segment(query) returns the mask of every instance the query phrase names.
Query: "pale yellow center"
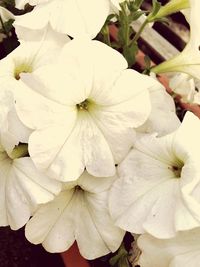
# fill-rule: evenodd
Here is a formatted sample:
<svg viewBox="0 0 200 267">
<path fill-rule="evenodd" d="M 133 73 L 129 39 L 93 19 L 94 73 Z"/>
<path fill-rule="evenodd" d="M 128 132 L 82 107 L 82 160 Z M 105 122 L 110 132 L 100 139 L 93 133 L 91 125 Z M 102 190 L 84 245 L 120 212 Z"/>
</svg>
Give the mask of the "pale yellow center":
<svg viewBox="0 0 200 267">
<path fill-rule="evenodd" d="M 79 112 L 80 111 L 87 111 L 91 110 L 91 107 L 95 105 L 94 104 L 90 99 L 85 99 L 85 100 L 78 104 L 76 104 L 76 106 Z"/>
<path fill-rule="evenodd" d="M 14 76 L 16 80 L 19 80 L 20 78 L 20 74 L 23 73 L 31 73 L 33 70 L 32 66 L 24 63 L 22 63 L 20 64 L 15 66 L 14 72 Z"/>
</svg>

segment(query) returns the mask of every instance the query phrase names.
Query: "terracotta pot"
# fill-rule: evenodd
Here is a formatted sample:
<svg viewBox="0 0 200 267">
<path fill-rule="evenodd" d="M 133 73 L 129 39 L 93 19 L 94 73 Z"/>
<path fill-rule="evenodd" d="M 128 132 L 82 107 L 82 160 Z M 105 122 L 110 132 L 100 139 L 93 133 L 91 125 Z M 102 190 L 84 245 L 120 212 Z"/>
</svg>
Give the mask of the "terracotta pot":
<svg viewBox="0 0 200 267">
<path fill-rule="evenodd" d="M 65 252 L 61 253 L 61 256 L 63 260 L 65 266 L 68 267 L 90 267 L 90 266 L 87 260 L 82 257 L 79 252 L 78 245 L 77 247 L 76 241 L 70 248 L 70 249 Z"/>
</svg>

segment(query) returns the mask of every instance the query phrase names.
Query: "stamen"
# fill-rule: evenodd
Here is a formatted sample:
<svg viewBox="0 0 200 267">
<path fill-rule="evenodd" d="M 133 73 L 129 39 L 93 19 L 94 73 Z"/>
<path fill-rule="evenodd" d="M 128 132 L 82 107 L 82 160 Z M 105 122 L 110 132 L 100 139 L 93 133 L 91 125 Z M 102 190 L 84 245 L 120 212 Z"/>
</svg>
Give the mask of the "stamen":
<svg viewBox="0 0 200 267">
<path fill-rule="evenodd" d="M 173 172 L 174 173 L 176 178 L 180 178 L 181 176 L 182 169 L 183 165 L 181 166 L 179 166 L 173 165 L 171 168 Z"/>
<path fill-rule="evenodd" d="M 23 73 L 31 73 L 33 71 L 32 66 L 22 63 L 24 64 L 20 64 L 15 67 L 14 72 L 14 76 L 16 80 L 19 80 L 20 78 L 20 74 Z"/>
<path fill-rule="evenodd" d="M 83 110 L 88 111 L 90 105 L 90 101 L 87 99 L 82 102 L 76 105 L 78 110 Z"/>
</svg>

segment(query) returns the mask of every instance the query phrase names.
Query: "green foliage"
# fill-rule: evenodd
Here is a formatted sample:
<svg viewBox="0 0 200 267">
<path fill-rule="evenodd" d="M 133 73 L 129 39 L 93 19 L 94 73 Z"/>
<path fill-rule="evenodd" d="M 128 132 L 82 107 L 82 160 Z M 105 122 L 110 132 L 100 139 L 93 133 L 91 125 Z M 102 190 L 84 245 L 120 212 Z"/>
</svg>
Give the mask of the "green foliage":
<svg viewBox="0 0 200 267">
<path fill-rule="evenodd" d="M 7 8 L 9 11 L 10 8 L 14 8 L 15 6 L 15 0 L 0 0 L 0 6 Z"/>
<path fill-rule="evenodd" d="M 157 0 L 152 0 L 152 10 L 148 11 L 141 10 L 141 7 L 144 0 L 126 0 L 120 3 L 120 9 L 118 13 L 109 15 L 98 37 L 99 40 L 107 44 L 113 48 L 119 50 L 123 54 L 126 59 L 128 63 L 129 67 L 132 67 L 136 60 L 136 56 L 138 52 L 138 40 L 142 32 L 148 23 L 156 21 L 160 21 L 166 24 L 168 21 L 166 17 L 161 17 L 157 15 L 163 7 L 162 7 L 161 3 Z M 133 22 L 138 20 L 143 14 L 146 14 L 146 18 L 140 28 L 136 34 L 133 30 L 132 25 Z M 118 33 L 117 40 L 110 40 L 109 27 L 110 24 L 116 24 L 118 29 Z M 150 67 L 148 61 L 145 72 L 147 75 L 150 71 Z"/>
<path fill-rule="evenodd" d="M 145 11 L 137 10 L 139 11 L 135 11 L 135 12 L 130 14 L 129 17 L 129 21 L 131 24 L 134 20 L 135 21 L 140 18 L 141 15 L 145 14 Z"/>
<path fill-rule="evenodd" d="M 14 20 L 12 19 L 9 20 L 3 23 L 2 28 L 0 31 L 0 33 L 3 33 L 8 34 L 11 30 L 13 26 L 12 27 Z"/>
<path fill-rule="evenodd" d="M 139 10 L 144 0 L 136 0 L 134 1 L 127 1 L 127 6 L 130 12 L 133 12 L 138 10 L 138 8 Z"/>
<path fill-rule="evenodd" d="M 131 42 L 130 45 L 126 46 L 124 46 L 123 53 L 123 54 L 127 61 L 129 66 L 131 66 L 135 63 L 136 59 L 136 56 L 138 52 L 138 46 L 136 42 Z"/>
<path fill-rule="evenodd" d="M 139 10 L 139 9 L 143 1 L 139 0 L 131 1 L 132 0 L 128 1 L 125 1 L 120 4 L 121 9 L 116 17 L 118 22 L 118 42 L 123 54 L 127 61 L 129 66 L 131 66 L 135 63 L 135 59 L 138 51 L 138 46 L 136 40 L 132 39 L 133 33 L 134 35 L 133 30 L 131 26 L 132 22 L 133 22 L 140 18 L 140 16 L 144 14 L 146 12 Z"/>
<path fill-rule="evenodd" d="M 123 244 L 122 244 L 117 253 L 114 257 L 111 258 L 109 262 L 111 267 L 130 267 L 130 264 L 128 258 L 128 253 L 125 248 Z"/>
<path fill-rule="evenodd" d="M 151 15 L 154 16 L 157 14 L 161 7 L 161 3 L 156 0 L 153 0 L 152 5 L 153 3 L 152 12 L 151 10 Z"/>
<path fill-rule="evenodd" d="M 112 47 L 114 46 L 112 44 L 111 46 L 110 38 L 109 29 L 109 25 L 110 25 L 113 18 L 115 18 L 115 14 L 110 14 L 107 18 L 100 32 L 97 37 L 97 39 L 103 42 Z"/>
<path fill-rule="evenodd" d="M 15 6 L 15 0 L 3 0 L 3 1 L 6 5 Z"/>
<path fill-rule="evenodd" d="M 144 58 L 145 66 L 145 71 L 144 69 L 143 74 L 150 75 L 151 65 L 151 60 L 149 56 L 147 55 L 146 54 Z"/>
</svg>

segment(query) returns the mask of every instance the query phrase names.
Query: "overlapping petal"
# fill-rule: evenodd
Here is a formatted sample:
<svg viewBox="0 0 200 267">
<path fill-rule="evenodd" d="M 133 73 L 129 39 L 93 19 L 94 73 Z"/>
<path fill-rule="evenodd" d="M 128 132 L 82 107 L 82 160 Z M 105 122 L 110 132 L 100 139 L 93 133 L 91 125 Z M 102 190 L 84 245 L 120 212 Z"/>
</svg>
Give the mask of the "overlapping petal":
<svg viewBox="0 0 200 267">
<path fill-rule="evenodd" d="M 165 240 L 157 239 L 147 234 L 141 235 L 138 240 L 138 245 L 142 252 L 138 264 L 142 267 L 178 267 L 182 266 L 183 267 L 192 266 L 197 267 L 199 266 L 199 262 L 200 248 L 199 244 L 200 232 L 198 227 L 196 229 L 188 231 L 181 232 L 177 234 L 174 238 Z"/>
<path fill-rule="evenodd" d="M 169 238 L 175 236 L 177 231 L 185 230 L 194 228 L 200 225 L 200 219 L 199 215 L 200 209 L 200 205 L 198 196 L 200 179 L 199 164 L 199 154 L 197 146 L 200 130 L 200 123 L 198 118 L 191 113 L 187 113 L 185 118 L 178 130 L 171 134 L 158 138 L 154 136 L 146 136 L 137 141 L 133 149 L 119 167 L 119 175 L 121 178 L 116 181 L 111 191 L 110 204 L 110 209 L 113 217 L 118 225 L 124 229 L 136 233 L 142 233 L 147 232 L 159 238 Z M 190 129 L 197 129 L 191 132 Z"/>
<path fill-rule="evenodd" d="M 104 255 L 112 251 L 114 252 L 119 246 L 123 238 L 124 232 L 113 224 L 113 222 L 108 211 L 107 202 L 109 188 L 116 177 L 102 178 L 95 178 L 89 175 L 85 172 L 75 184 L 67 184 L 60 195 L 53 201 L 45 205 L 41 206 L 26 226 L 26 236 L 28 240 L 35 244 L 42 243 L 46 250 L 52 252 L 59 252 L 67 250 L 73 243 L 76 240 L 81 254 L 88 259 L 93 259 Z"/>
<path fill-rule="evenodd" d="M 1 158 L 0 165 L 1 186 L 0 193 L 1 198 L 0 205 L 1 214 L 0 215 L 0 225 L 5 226 L 10 225 L 11 228 L 15 230 L 25 225 L 36 208 L 38 204 L 45 203 L 51 200 L 58 194 L 61 189 L 61 185 L 59 182 L 50 179 L 45 175 L 39 172 L 35 167 L 30 158 L 28 157 L 12 160 L 7 156 L 5 151 L 0 153 L 4 153 L 5 157 Z"/>
<path fill-rule="evenodd" d="M 153 87 L 149 89 L 152 108 L 151 112 L 148 118 L 144 124 L 136 130 L 140 133 L 157 133 L 158 136 L 163 136 L 172 132 L 177 129 L 180 125 L 180 122 L 175 112 L 175 105 L 173 100 L 171 96 L 167 93 L 165 88 L 160 84 L 158 82 L 158 85 Z M 168 123 L 165 122 L 167 121 Z"/>
<path fill-rule="evenodd" d="M 53 178 L 66 181 L 78 179 L 85 167 L 93 176 L 114 176 L 115 164 L 120 162 L 132 146 L 134 135 L 133 128 L 140 126 L 147 118 L 150 112 L 150 103 L 148 89 L 156 84 L 155 80 L 131 70 L 126 70 L 127 64 L 125 60 L 118 52 L 99 42 L 83 39 L 71 41 L 66 45 L 61 53 L 61 57 L 57 65 L 40 68 L 32 74 L 24 74 L 21 80 L 29 86 L 30 90 L 21 90 L 16 99 L 16 106 L 18 114 L 24 124 L 34 130 L 29 140 L 29 149 L 31 157 L 37 166 L 46 170 Z M 76 162 L 70 155 L 75 154 Z M 84 53 L 81 52 L 84 47 Z"/>
<path fill-rule="evenodd" d="M 79 37 L 83 35 L 88 35 L 91 39 L 95 37 L 101 29 L 109 13 L 110 8 L 110 4 L 108 0 L 104 0 L 100 1 L 96 0 L 85 0 L 87 1 L 75 0 L 77 1 L 69 0 L 64 1 L 62 0 L 52 0 L 48 1 L 44 1 L 37 3 L 38 1 L 30 2 L 33 4 L 38 4 L 33 11 L 22 16 L 16 17 L 15 26 L 25 27 L 33 30 L 38 30 L 43 29 L 49 22 L 53 29 L 58 32 L 67 34 L 73 37 Z M 37 18 L 40 17 L 40 20 Z"/>
</svg>

